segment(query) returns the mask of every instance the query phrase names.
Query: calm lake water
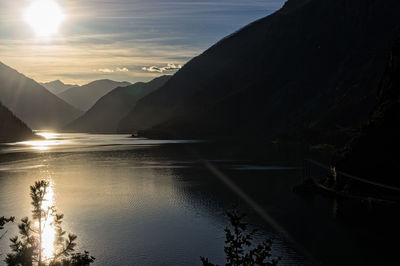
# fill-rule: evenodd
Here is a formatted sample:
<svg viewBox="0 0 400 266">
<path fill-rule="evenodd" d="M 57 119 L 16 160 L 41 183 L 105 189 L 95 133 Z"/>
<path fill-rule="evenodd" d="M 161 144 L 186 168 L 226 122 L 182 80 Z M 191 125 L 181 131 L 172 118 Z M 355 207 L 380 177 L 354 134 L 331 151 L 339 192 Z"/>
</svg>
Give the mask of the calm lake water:
<svg viewBox="0 0 400 266">
<path fill-rule="evenodd" d="M 53 134 L 45 133 L 46 140 L 15 143 L 0 146 L 0 215 L 22 217 L 30 215 L 29 186 L 37 180 L 44 179 L 51 181 L 52 201 L 64 215 L 64 229 L 78 235 L 78 250 L 89 250 L 96 259 L 95 265 L 200 265 L 199 256 L 204 256 L 221 265 L 224 261 L 224 229 L 228 224 L 224 212 L 236 207 L 247 213 L 250 225 L 261 229 L 256 240 L 272 237 L 274 241 L 274 256 L 282 256 L 281 265 L 310 265 L 314 262 L 337 261 L 349 256 L 362 264 L 362 250 L 358 251 L 358 239 L 354 237 L 332 217 L 332 201 L 321 199 L 319 205 L 303 199 L 292 192 L 293 185 L 299 182 L 302 174 L 301 163 L 288 154 L 274 160 L 264 158 L 275 158 L 242 155 L 231 144 L 227 145 L 195 141 L 162 141 L 130 138 L 126 135 Z M 15 226 L 10 225 L 6 236 L 0 243 L 1 261 L 8 250 L 8 238 L 16 234 Z M 232 191 L 229 181 L 235 186 Z"/>
</svg>

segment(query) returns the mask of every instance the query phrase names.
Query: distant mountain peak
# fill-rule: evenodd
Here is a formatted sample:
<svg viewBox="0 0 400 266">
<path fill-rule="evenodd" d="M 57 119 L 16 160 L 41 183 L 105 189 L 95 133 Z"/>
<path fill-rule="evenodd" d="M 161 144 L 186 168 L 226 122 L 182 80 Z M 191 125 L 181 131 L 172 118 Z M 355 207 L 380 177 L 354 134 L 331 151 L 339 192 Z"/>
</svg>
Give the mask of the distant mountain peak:
<svg viewBox="0 0 400 266">
<path fill-rule="evenodd" d="M 2 63 L 0 65 L 0 101 L 19 118 L 31 127 L 35 129 L 48 128 L 52 128 L 56 129 L 80 115 L 79 111 L 57 97 L 47 89 L 32 79 L 29 78 L 10 67 Z"/>
<path fill-rule="evenodd" d="M 84 85 L 72 87 L 56 95 L 57 96 L 79 109 L 85 111 L 94 105 L 96 101 L 109 92 L 118 87 L 124 87 L 132 84 L 129 82 L 121 82 L 115 81 L 108 79 L 103 79 L 99 80 L 96 80 Z"/>
<path fill-rule="evenodd" d="M 61 81 L 61 80 L 58 79 L 53 81 L 41 83 L 39 83 L 51 92 L 56 95 L 65 91 L 70 88 L 78 86 L 79 85 L 71 84 L 66 84 Z"/>
<path fill-rule="evenodd" d="M 124 84 L 131 85 L 131 83 L 127 81 L 116 81 L 109 79 L 98 79 L 100 80 L 95 80 L 90 82 L 87 84 L 86 85 L 92 84 L 105 83 L 119 83 Z"/>
<path fill-rule="evenodd" d="M 130 111 L 137 101 L 156 90 L 167 82 L 170 76 L 162 76 L 147 82 L 140 82 L 124 87 L 117 87 L 102 97 L 83 115 L 65 127 L 65 130 L 79 132 L 102 133 L 116 133 L 119 121 Z"/>
<path fill-rule="evenodd" d="M 58 79 L 56 80 L 55 80 L 47 82 L 42 82 L 39 84 L 57 84 L 68 85 L 66 84 L 62 81 Z M 76 86 L 75 84 L 74 86 Z"/>
<path fill-rule="evenodd" d="M 56 80 L 52 81 L 43 83 L 40 84 L 61 84 L 65 85 L 65 83 L 64 83 L 60 80 Z"/>
</svg>

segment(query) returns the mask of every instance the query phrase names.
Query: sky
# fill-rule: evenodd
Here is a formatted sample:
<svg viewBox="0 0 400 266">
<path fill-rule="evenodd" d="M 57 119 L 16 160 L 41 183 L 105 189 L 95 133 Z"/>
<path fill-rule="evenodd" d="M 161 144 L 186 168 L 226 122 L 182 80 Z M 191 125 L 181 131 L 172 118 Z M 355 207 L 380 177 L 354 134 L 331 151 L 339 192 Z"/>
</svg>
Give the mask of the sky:
<svg viewBox="0 0 400 266">
<path fill-rule="evenodd" d="M 145 81 L 164 74 L 173 74 L 187 62 L 221 39 L 251 22 L 270 14 L 281 7 L 286 0 L 118 0 L 0 0 L 0 61 L 14 68 L 20 72 L 40 82 L 46 82 L 59 79 L 66 83 L 81 85 L 97 79 L 109 79 L 134 82 Z M 58 30 L 47 36 L 39 35 L 32 24 L 41 17 L 48 17 L 50 12 L 27 18 L 33 4 L 39 1 L 53 1 L 62 13 L 52 12 L 53 16 L 62 17 L 62 21 L 53 21 L 50 25 L 59 22 Z"/>
</svg>

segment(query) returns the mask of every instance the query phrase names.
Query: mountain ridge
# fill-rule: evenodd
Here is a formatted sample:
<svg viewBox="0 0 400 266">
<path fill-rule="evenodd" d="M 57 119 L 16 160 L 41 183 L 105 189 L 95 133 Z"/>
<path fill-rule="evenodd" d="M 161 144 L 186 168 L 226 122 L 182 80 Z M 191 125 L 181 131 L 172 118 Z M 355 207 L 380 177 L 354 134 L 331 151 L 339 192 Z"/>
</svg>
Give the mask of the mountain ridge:
<svg viewBox="0 0 400 266">
<path fill-rule="evenodd" d="M 80 111 L 79 111 L 50 92 L 45 88 L 35 81 L 1 62 L 0 63 L 0 101 L 18 117 L 30 127 L 36 129 L 56 129 L 61 127 L 68 122 L 80 115 Z"/>
<path fill-rule="evenodd" d="M 143 136 L 166 135 L 177 135 L 181 137 L 226 137 L 251 135 L 272 138 L 300 130 L 306 132 L 314 130 L 320 133 L 358 125 L 367 118 L 375 103 L 376 86 L 384 70 L 385 62 L 395 30 L 398 26 L 397 14 L 400 9 L 400 2 L 393 0 L 388 0 L 383 3 L 376 0 L 367 1 L 353 0 L 324 1 L 312 0 L 289 0 L 281 9 L 269 16 L 255 21 L 223 39 L 190 61 L 171 78 L 163 87 L 140 100 L 131 112 L 120 124 L 119 132 L 141 131 Z"/>
<path fill-rule="evenodd" d="M 8 109 L 0 102 L 0 143 L 19 141 L 29 139 L 33 139 L 38 138 L 27 125 L 18 118 Z"/>
<path fill-rule="evenodd" d="M 41 83 L 40 84 L 51 92 L 56 95 L 63 92 L 68 89 L 74 87 L 78 86 L 79 85 L 69 84 L 65 84 L 60 80 L 55 80 L 53 81 Z"/>
<path fill-rule="evenodd" d="M 61 93 L 57 94 L 57 96 L 78 109 L 84 111 L 86 111 L 95 104 L 96 101 L 109 92 L 118 87 L 122 87 L 130 85 L 131 83 L 125 81 L 121 82 L 114 81 L 109 79 L 99 79 L 101 80 L 96 80 L 84 85 L 72 87 Z"/>
<path fill-rule="evenodd" d="M 64 130 L 72 132 L 105 133 L 116 133 L 117 129 L 118 123 L 133 107 L 139 99 L 157 89 L 165 83 L 171 76 L 162 76 L 147 82 L 140 82 L 124 87 L 117 87 L 99 99 L 85 114 L 68 124 L 64 129 Z"/>
</svg>

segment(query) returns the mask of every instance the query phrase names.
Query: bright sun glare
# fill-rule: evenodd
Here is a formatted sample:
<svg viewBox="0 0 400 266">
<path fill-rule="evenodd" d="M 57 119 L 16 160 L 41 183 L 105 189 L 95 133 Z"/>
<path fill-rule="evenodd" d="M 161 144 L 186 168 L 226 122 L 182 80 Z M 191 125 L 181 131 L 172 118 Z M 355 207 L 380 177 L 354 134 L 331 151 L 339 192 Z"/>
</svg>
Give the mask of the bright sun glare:
<svg viewBox="0 0 400 266">
<path fill-rule="evenodd" d="M 44 259 L 47 260 L 53 257 L 54 250 L 55 232 L 55 228 L 53 223 L 55 219 L 51 216 L 41 222 L 45 223 L 44 224 L 43 228 L 42 243 L 42 247 L 43 249 L 42 254 Z M 47 211 L 49 207 L 53 206 L 54 194 L 52 186 L 54 186 L 53 185 L 50 181 L 50 185 L 47 189 L 47 192 L 45 196 L 44 200 L 42 203 L 42 209 L 46 211 Z"/>
<path fill-rule="evenodd" d="M 58 32 L 59 27 L 65 17 L 60 6 L 59 6 L 55 0 L 34 0 L 32 4 L 25 10 L 24 17 L 26 22 L 32 27 L 36 34 L 40 37 L 47 37 L 54 34 Z"/>
<path fill-rule="evenodd" d="M 54 223 L 54 217 L 51 215 L 45 218 L 42 218 L 42 256 L 45 262 L 53 258 L 55 250 L 54 241 L 55 241 L 56 233 Z M 41 207 L 43 211 L 48 211 L 49 207 L 54 206 L 54 197 L 53 184 L 50 180 L 50 185 L 48 187 Z M 40 223 L 36 222 L 35 224 L 37 228 Z"/>
</svg>

